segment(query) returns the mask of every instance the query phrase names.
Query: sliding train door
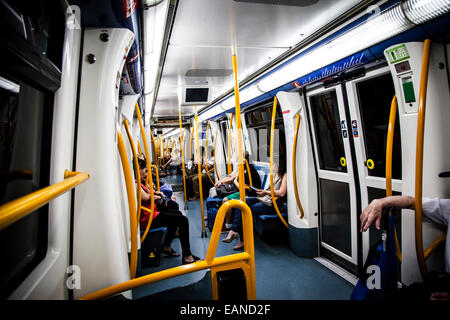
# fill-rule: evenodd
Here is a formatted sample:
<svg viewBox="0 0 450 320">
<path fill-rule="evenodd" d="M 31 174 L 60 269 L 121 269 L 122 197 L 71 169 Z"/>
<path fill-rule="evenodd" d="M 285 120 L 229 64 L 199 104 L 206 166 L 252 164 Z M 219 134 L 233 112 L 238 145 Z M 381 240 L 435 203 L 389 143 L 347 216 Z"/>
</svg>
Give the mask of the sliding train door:
<svg viewBox="0 0 450 320">
<path fill-rule="evenodd" d="M 380 240 L 382 233 L 373 226 L 365 233 L 361 234 L 359 217 L 362 211 L 372 200 L 386 196 L 386 143 L 391 101 L 394 95 L 394 88 L 391 75 L 387 66 L 368 71 L 363 69 L 356 70 L 351 76 L 337 79 L 333 87 L 314 89 L 306 94 L 311 117 L 318 172 L 320 237 L 320 254 L 354 273 L 360 271 L 370 248 Z M 401 142 L 397 116 L 397 127 L 394 134 L 392 179 L 393 195 L 401 193 Z M 400 233 L 400 215 L 396 215 L 398 233 Z"/>
<path fill-rule="evenodd" d="M 361 205 L 362 211 L 373 199 L 386 197 L 386 146 L 391 102 L 395 93 L 392 77 L 388 67 L 383 67 L 365 73 L 363 77 L 345 82 L 345 87 L 347 94 L 349 109 L 352 125 L 352 129 L 349 133 L 353 135 L 357 167 L 360 184 Z M 401 149 L 400 126 L 397 112 L 394 130 L 392 161 L 392 189 L 393 195 L 401 194 L 401 161 Z M 362 234 L 362 254 L 365 260 L 371 246 L 375 245 L 381 238 L 381 232 L 372 225 L 367 232 Z M 401 218 L 399 210 L 394 210 L 397 232 L 400 240 L 400 226 Z"/>
<path fill-rule="evenodd" d="M 350 132 L 348 124 L 342 91 L 340 85 L 329 88 L 320 88 L 307 93 L 308 107 L 310 111 L 313 131 L 313 142 L 315 146 L 318 175 L 319 199 L 319 228 L 320 254 L 353 272 L 357 273 L 357 219 L 358 215 L 357 200 L 357 180 L 354 174 L 352 154 L 349 138 Z"/>
</svg>

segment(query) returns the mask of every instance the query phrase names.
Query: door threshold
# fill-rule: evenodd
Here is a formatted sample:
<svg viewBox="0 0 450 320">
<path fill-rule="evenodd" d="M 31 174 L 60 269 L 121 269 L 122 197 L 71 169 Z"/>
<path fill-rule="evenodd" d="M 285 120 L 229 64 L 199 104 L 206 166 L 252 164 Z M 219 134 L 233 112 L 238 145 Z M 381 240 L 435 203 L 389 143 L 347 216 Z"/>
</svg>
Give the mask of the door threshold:
<svg viewBox="0 0 450 320">
<path fill-rule="evenodd" d="M 344 279 L 351 283 L 352 285 L 356 285 L 358 278 L 354 275 L 331 261 L 323 257 L 317 257 L 313 259 L 315 260 L 324 266 L 340 276 Z"/>
</svg>

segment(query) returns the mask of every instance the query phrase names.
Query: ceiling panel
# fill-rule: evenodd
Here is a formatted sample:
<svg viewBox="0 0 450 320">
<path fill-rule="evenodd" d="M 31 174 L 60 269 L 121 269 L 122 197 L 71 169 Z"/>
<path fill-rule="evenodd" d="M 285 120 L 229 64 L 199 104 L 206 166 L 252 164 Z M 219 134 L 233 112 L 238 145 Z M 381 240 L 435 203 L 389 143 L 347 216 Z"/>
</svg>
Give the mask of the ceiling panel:
<svg viewBox="0 0 450 320">
<path fill-rule="evenodd" d="M 225 0 L 180 0 L 178 5 L 161 78 L 157 97 L 152 116 L 178 115 L 179 101 L 178 97 L 182 85 L 211 85 L 213 99 L 233 88 L 234 84 L 233 75 L 225 70 L 232 70 L 232 46 L 237 47 L 238 72 L 238 81 L 243 80 L 297 43 L 315 31 L 352 7 L 360 1 L 356 0 L 337 1 L 331 0 L 282 1 L 277 3 L 296 5 L 272 5 L 278 1 L 262 0 L 247 0 L 243 1 Z M 182 107 L 182 115 L 191 115 L 194 111 L 193 107 Z M 221 76 L 214 76 L 214 70 L 224 70 Z M 201 76 L 188 78 L 186 74 L 196 74 Z M 299 6 L 300 1 L 305 6 Z"/>
</svg>

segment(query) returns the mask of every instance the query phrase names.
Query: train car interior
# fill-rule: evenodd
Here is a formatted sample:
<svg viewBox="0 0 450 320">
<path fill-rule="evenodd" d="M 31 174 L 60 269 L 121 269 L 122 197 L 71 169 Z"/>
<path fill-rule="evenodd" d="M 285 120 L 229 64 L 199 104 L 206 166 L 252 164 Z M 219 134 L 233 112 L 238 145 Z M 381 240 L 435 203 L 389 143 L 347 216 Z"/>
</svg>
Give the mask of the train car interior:
<svg viewBox="0 0 450 320">
<path fill-rule="evenodd" d="M 0 299 L 5 300 L 298 300 L 358 300 L 363 289 L 366 299 L 425 284 L 437 273 L 449 281 L 450 245 L 446 222 L 430 220 L 425 199 L 450 199 L 450 68 L 450 0 L 94 0 L 1 0 L 0 118 Z M 363 232 L 363 211 L 378 199 L 407 196 L 415 202 L 407 207 L 393 207 Z M 376 255 L 390 260 L 371 273 Z M 449 204 L 440 214 L 450 217 Z"/>
</svg>

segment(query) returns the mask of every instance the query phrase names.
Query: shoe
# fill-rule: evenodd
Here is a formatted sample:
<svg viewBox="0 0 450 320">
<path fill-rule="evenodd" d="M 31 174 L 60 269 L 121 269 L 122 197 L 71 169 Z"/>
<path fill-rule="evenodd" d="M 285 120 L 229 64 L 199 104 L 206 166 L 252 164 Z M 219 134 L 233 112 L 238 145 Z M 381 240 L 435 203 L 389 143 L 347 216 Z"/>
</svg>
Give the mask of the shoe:
<svg viewBox="0 0 450 320">
<path fill-rule="evenodd" d="M 175 251 L 171 248 L 169 250 L 165 250 L 163 247 L 162 252 L 170 257 L 177 257 L 181 255 Z"/>
<path fill-rule="evenodd" d="M 234 247 L 233 246 L 233 250 L 238 251 L 243 251 L 244 249 L 244 244 L 242 243 L 241 245 L 239 244 Z"/>
<path fill-rule="evenodd" d="M 192 256 L 194 260 L 191 262 L 185 261 L 185 258 L 182 259 L 182 263 L 183 265 L 197 262 L 197 261 L 201 261 L 202 259 L 194 255 L 192 255 Z"/>
<path fill-rule="evenodd" d="M 234 239 L 238 239 L 239 238 L 239 234 L 237 233 L 232 232 L 234 233 L 229 238 L 227 237 L 222 240 L 222 242 L 227 243 L 231 243 Z"/>
</svg>

